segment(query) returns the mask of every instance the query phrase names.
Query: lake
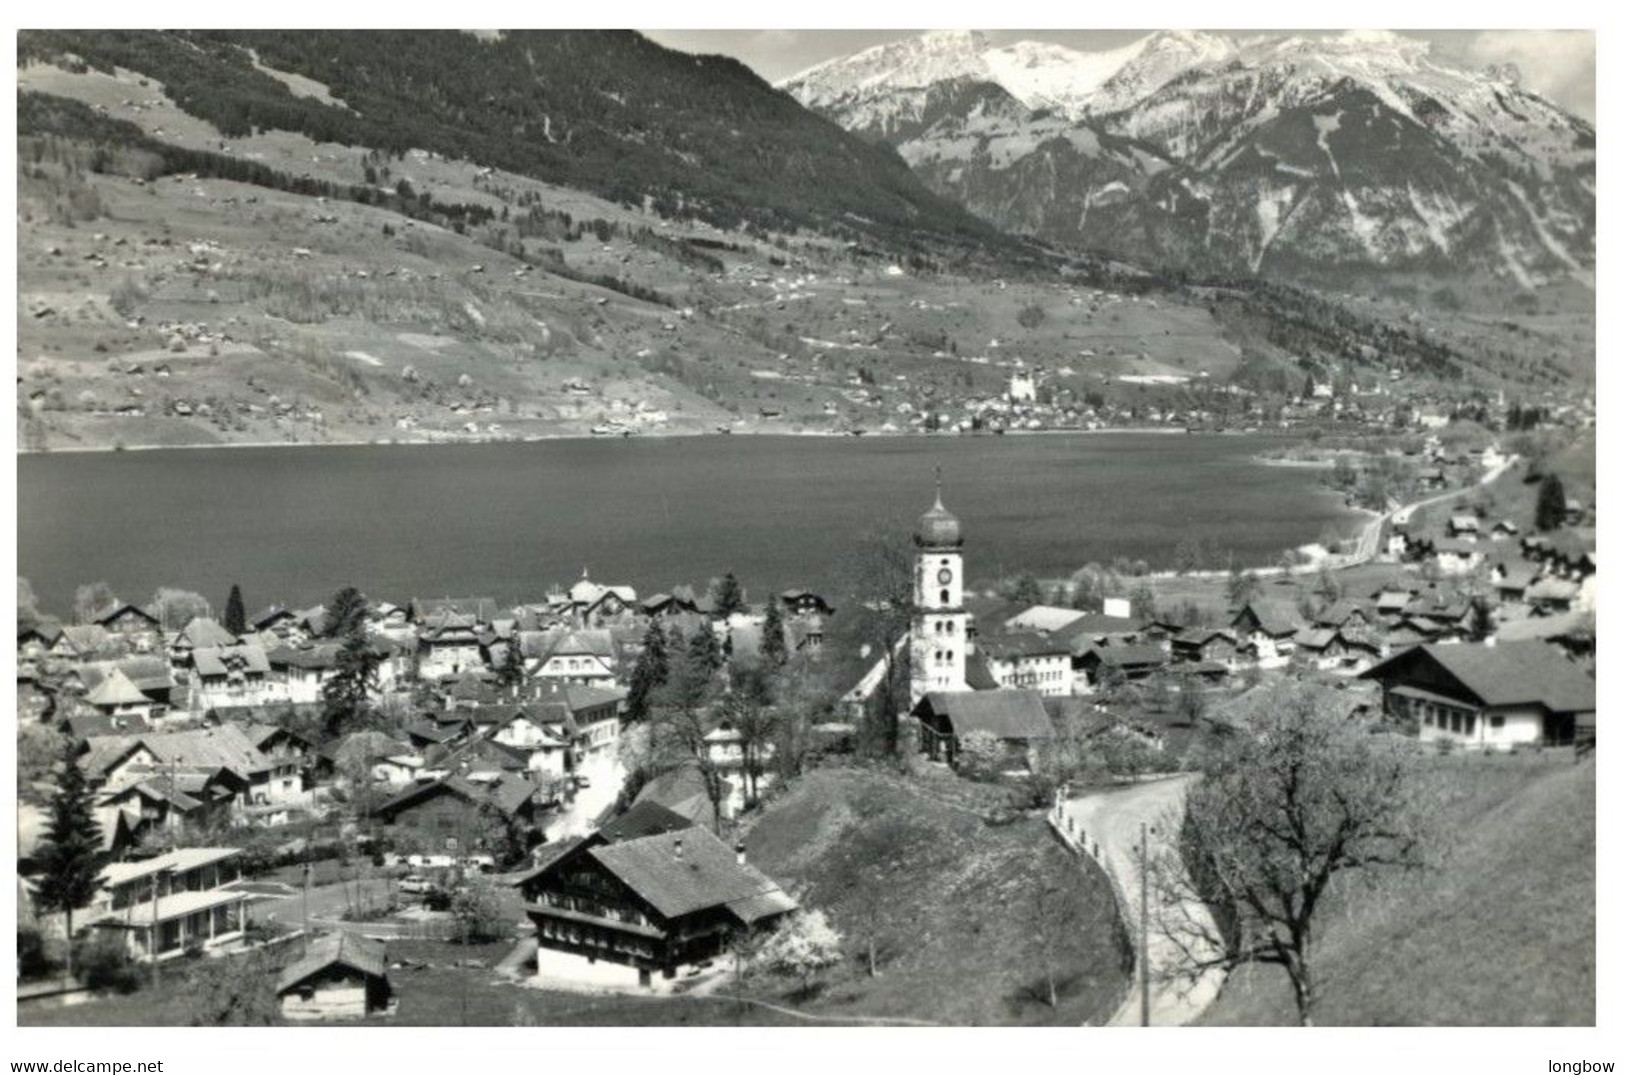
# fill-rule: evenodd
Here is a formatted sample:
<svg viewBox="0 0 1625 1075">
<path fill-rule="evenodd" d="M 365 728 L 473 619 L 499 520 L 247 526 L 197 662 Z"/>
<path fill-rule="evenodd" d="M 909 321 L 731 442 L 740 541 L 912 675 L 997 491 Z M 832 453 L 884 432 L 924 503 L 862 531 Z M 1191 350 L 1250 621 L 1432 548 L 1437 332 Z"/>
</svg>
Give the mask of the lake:
<svg viewBox="0 0 1625 1075">
<path fill-rule="evenodd" d="M 232 582 L 240 583 L 251 612 L 273 603 L 312 605 L 347 583 L 399 604 L 413 597 L 487 595 L 508 602 L 542 597 L 552 583 L 567 585 L 589 567 L 594 580 L 629 583 L 645 594 L 734 571 L 753 596 L 793 586 L 832 588 L 842 558 L 865 531 L 907 534 L 914 518 L 931 504 L 934 467 L 942 467 L 945 502 L 963 523 L 971 581 L 1027 571 L 1061 577 L 1088 562 L 1124 556 L 1165 567 L 1178 540 L 1189 534 L 1256 564 L 1273 563 L 1283 549 L 1315 540 L 1329 521 L 1352 533 L 1358 518 L 1317 487 L 1315 471 L 1257 465 L 1250 458 L 1278 437 L 1114 433 L 1042 436 L 845 438 L 742 436 L 551 441 L 478 445 L 290 447 L 31 455 L 19 457 L 19 573 L 31 581 L 45 610 L 68 614 L 76 586 L 103 578 L 126 599 L 143 601 L 162 584 L 198 591 L 221 606 Z"/>
</svg>

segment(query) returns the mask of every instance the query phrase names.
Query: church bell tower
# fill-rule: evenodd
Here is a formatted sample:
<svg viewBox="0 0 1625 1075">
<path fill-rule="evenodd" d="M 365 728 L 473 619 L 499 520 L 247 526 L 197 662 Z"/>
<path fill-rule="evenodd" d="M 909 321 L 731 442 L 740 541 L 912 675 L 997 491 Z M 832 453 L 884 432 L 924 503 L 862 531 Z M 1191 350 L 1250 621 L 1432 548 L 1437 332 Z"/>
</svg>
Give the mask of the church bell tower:
<svg viewBox="0 0 1625 1075">
<path fill-rule="evenodd" d="M 966 675 L 969 640 L 969 616 L 964 607 L 964 585 L 963 540 L 959 520 L 943 506 L 939 473 L 934 506 L 920 517 L 913 539 L 915 547 L 914 620 L 911 636 L 911 707 L 928 691 L 968 691 Z"/>
</svg>

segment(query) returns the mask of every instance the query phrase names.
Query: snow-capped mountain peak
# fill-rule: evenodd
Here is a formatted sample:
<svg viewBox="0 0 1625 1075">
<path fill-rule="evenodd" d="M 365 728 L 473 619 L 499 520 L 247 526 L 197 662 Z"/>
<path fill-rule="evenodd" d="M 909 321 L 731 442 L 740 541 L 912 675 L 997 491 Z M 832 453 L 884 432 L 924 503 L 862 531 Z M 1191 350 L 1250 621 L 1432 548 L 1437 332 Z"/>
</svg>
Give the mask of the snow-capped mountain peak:
<svg viewBox="0 0 1625 1075">
<path fill-rule="evenodd" d="M 1594 262 L 1595 134 L 1592 126 L 1517 85 L 1515 69 L 1467 70 L 1432 54 L 1428 42 L 1387 31 L 1362 31 L 1237 39 L 1196 31 L 1158 31 L 1114 49 L 1088 52 L 1031 40 L 992 46 L 986 36 L 964 32 L 925 34 L 824 64 L 785 82 L 782 88 L 849 129 L 890 142 L 929 186 L 1001 226 L 1095 249 L 1216 272 L 1487 271 L 1522 282 L 1568 276 L 1586 279 Z"/>
<path fill-rule="evenodd" d="M 1216 62 L 1233 55 L 1237 47 L 1226 38 L 1197 31 L 1159 31 L 1114 49 L 1081 51 L 1054 43 L 1025 40 L 994 47 L 984 32 L 955 30 L 935 31 L 881 45 L 818 64 L 778 84 L 808 106 L 827 113 L 850 128 L 884 133 L 917 108 L 920 90 L 946 81 L 969 79 L 994 83 L 1029 108 L 1055 110 L 1072 119 L 1124 106 L 1133 95 L 1148 93 L 1192 65 Z"/>
</svg>

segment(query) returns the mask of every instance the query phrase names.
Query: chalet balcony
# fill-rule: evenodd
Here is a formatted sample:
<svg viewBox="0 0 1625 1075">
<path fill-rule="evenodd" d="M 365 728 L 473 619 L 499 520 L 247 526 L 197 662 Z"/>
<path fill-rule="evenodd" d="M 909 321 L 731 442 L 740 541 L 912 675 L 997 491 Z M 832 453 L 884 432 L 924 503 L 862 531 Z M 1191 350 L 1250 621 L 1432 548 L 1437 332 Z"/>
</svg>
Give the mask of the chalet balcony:
<svg viewBox="0 0 1625 1075">
<path fill-rule="evenodd" d="M 659 929 L 645 924 L 573 910 L 548 904 L 528 904 L 525 909 L 528 914 L 554 919 L 563 922 L 589 926 L 618 933 L 628 933 L 654 940 L 664 940 L 665 936 Z"/>
<path fill-rule="evenodd" d="M 543 894 L 536 901 L 525 905 L 526 914 L 551 918 L 564 922 L 586 925 L 622 933 L 629 933 L 654 940 L 664 940 L 667 934 L 644 921 L 637 920 L 628 915 L 619 915 L 607 909 L 600 913 L 565 906 L 558 898 Z"/>
</svg>

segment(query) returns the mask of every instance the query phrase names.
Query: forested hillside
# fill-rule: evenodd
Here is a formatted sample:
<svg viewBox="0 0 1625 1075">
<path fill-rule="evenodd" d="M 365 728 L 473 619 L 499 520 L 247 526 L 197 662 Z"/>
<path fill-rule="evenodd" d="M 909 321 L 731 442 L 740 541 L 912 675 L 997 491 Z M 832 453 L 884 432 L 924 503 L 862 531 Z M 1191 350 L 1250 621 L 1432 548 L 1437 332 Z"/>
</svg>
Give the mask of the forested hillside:
<svg viewBox="0 0 1625 1075">
<path fill-rule="evenodd" d="M 123 67 L 159 81 L 174 102 L 230 137 L 270 129 L 399 154 L 417 148 L 575 187 L 630 205 L 650 205 L 666 217 L 695 217 L 720 226 L 788 229 L 817 225 L 821 230 L 919 245 L 930 241 L 999 243 L 999 232 L 926 190 L 891 149 L 866 143 L 811 113 L 730 58 L 691 56 L 662 48 L 637 33 L 614 31 L 517 31 L 491 36 L 425 31 L 306 32 L 288 31 L 39 31 L 19 35 L 19 61 L 57 60 L 107 71 Z M 331 95 L 297 94 L 280 74 L 303 76 L 326 86 Z"/>
</svg>

